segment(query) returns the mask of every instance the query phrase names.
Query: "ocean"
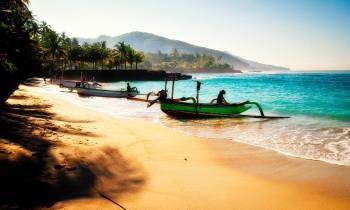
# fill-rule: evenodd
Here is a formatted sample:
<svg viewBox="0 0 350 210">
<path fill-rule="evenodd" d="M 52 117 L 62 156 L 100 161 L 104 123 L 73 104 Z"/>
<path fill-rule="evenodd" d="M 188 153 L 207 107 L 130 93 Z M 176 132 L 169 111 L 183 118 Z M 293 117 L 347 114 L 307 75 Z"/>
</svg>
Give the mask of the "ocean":
<svg viewBox="0 0 350 210">
<path fill-rule="evenodd" d="M 116 116 L 130 118 L 139 118 L 158 123 L 164 126 L 184 132 L 188 134 L 207 138 L 216 141 L 227 139 L 270 149 L 290 156 L 323 161 L 335 164 L 350 165 L 350 71 L 309 71 L 311 72 L 259 73 L 229 74 L 193 74 L 193 80 L 176 81 L 174 97 L 191 96 L 196 96 L 196 81 L 202 81 L 202 86 L 200 92 L 200 102 L 207 102 L 216 97 L 219 91 L 223 89 L 226 91 L 225 99 L 230 102 L 236 102 L 248 100 L 260 103 L 266 115 L 287 116 L 291 118 L 270 120 L 249 118 L 243 119 L 212 119 L 180 120 L 169 117 L 160 111 L 158 103 L 147 109 L 145 103 L 121 99 L 90 97 L 80 97 L 75 94 L 60 91 L 48 86 L 47 89 L 61 95 L 74 103 L 102 111 Z M 152 81 L 146 82 L 130 82 L 131 86 L 135 86 L 143 93 L 156 92 L 164 88 L 164 82 L 156 82 Z M 126 87 L 126 82 L 104 83 L 104 89 L 117 89 Z M 258 110 L 254 109 L 249 110 L 247 114 L 258 114 Z"/>
</svg>

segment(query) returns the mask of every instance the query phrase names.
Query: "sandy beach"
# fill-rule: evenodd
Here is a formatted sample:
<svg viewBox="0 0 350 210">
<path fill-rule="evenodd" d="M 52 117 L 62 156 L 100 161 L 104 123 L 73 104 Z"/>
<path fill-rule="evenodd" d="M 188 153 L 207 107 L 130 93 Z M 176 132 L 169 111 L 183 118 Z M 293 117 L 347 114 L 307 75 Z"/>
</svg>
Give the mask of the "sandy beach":
<svg viewBox="0 0 350 210">
<path fill-rule="evenodd" d="M 0 208 L 77 209 L 293 209 L 350 209 L 350 167 L 291 157 L 261 148 L 226 140 L 215 140 L 195 137 L 146 121 L 120 118 L 74 104 L 42 89 L 43 83 L 34 82 L 20 87 L 7 102 L 1 112 L 0 153 Z"/>
</svg>

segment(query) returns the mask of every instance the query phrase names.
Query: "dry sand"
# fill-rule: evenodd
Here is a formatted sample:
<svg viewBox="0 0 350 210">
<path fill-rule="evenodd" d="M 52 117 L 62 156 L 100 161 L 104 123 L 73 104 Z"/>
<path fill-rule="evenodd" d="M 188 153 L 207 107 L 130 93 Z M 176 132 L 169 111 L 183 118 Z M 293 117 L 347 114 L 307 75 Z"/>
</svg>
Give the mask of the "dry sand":
<svg viewBox="0 0 350 210">
<path fill-rule="evenodd" d="M 174 130 L 141 120 L 128 120 L 115 117 L 64 101 L 56 95 L 43 91 L 39 83 L 29 86 L 22 85 L 9 101 L 5 111 L 10 114 L 1 125 L 2 129 L 10 124 L 10 130 L 15 126 L 15 133 L 2 131 L 0 138 L 0 171 L 6 175 L 0 173 L 0 208 L 85 209 L 301 209 L 350 209 L 350 167 L 334 165 L 320 162 L 289 157 L 275 152 L 227 140 L 211 140 L 189 136 Z M 34 111 L 41 105 L 39 114 Z"/>
</svg>

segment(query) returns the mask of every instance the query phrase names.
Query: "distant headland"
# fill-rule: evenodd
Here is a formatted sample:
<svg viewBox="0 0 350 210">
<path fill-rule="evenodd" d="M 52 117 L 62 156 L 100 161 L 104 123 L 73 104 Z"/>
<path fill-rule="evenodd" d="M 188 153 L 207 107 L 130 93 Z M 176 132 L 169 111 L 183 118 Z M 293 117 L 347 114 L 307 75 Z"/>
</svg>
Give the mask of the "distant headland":
<svg viewBox="0 0 350 210">
<path fill-rule="evenodd" d="M 136 31 L 116 36 L 110 36 L 102 35 L 96 38 L 77 38 L 80 44 L 87 43 L 92 43 L 105 41 L 107 47 L 111 47 L 111 48 L 120 42 L 124 42 L 131 45 L 136 50 L 141 51 L 145 54 L 146 68 L 169 70 L 180 71 L 186 69 L 205 69 L 210 70 L 216 73 L 222 72 L 223 68 L 225 73 L 229 68 L 246 71 L 286 71 L 290 70 L 289 68 L 267 64 L 263 64 L 253 61 L 245 59 L 227 52 L 207 48 L 190 44 L 182 41 L 170 39 L 150 33 Z M 196 56 L 203 56 L 203 55 L 211 58 L 205 60 L 209 66 L 211 62 L 216 64 L 219 66 L 205 68 L 205 65 L 198 67 L 194 66 L 186 67 L 190 62 L 193 66 Z M 203 59 L 197 62 L 197 66 L 203 64 Z M 178 57 L 175 59 L 170 59 L 173 57 Z"/>
</svg>

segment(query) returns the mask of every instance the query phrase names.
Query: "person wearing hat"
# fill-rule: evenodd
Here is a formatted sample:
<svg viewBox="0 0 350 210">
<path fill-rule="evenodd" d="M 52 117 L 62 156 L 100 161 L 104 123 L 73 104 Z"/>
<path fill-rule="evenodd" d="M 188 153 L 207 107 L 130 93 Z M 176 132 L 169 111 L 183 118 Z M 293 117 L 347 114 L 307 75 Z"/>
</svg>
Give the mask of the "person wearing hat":
<svg viewBox="0 0 350 210">
<path fill-rule="evenodd" d="M 217 104 L 226 104 L 227 103 L 225 99 L 224 98 L 224 94 L 226 93 L 225 90 L 221 90 L 218 95 L 217 98 Z"/>
</svg>

